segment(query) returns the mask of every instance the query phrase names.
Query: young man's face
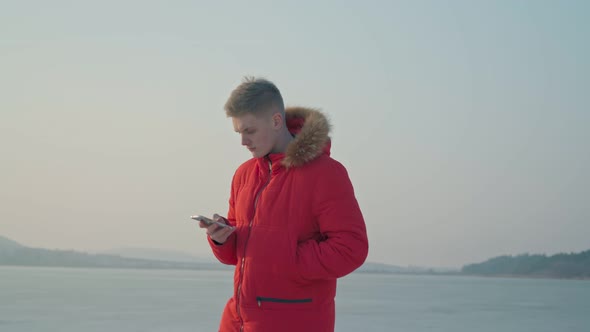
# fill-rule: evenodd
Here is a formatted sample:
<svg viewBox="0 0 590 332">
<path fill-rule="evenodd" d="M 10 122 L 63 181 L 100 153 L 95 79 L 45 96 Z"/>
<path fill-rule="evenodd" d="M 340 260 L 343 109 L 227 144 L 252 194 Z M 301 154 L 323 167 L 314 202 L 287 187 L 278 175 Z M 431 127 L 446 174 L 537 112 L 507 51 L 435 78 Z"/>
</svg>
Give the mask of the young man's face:
<svg viewBox="0 0 590 332">
<path fill-rule="evenodd" d="M 258 158 L 265 156 L 272 151 L 276 143 L 277 137 L 277 132 L 272 115 L 263 114 L 258 116 L 248 113 L 237 117 L 232 117 L 233 126 L 235 131 L 241 135 L 241 143 L 252 153 L 253 157 Z"/>
</svg>

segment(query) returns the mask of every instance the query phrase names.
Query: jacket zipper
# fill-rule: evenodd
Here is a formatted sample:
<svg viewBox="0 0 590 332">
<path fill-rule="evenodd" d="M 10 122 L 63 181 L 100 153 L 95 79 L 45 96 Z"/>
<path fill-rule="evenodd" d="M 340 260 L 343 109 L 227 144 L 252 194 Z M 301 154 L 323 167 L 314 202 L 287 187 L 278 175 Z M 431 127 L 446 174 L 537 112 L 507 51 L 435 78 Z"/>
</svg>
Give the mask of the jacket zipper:
<svg viewBox="0 0 590 332">
<path fill-rule="evenodd" d="M 244 325 L 239 306 L 241 301 L 241 288 L 243 280 L 243 276 L 246 252 L 247 247 L 250 236 L 253 223 L 256 214 L 256 210 L 259 198 L 262 192 L 267 186 L 271 180 L 272 170 L 272 161 L 267 157 L 269 168 L 268 177 L 266 182 L 258 192 L 255 198 L 254 203 L 254 214 L 252 218 L 249 223 L 248 234 L 244 246 L 244 255 L 241 260 L 240 267 L 240 278 L 238 284 L 237 290 L 236 309 L 237 314 L 240 320 L 240 331 L 243 331 Z"/>
<path fill-rule="evenodd" d="M 257 297 L 257 302 L 259 307 L 261 307 L 263 301 L 264 302 L 285 303 L 289 304 L 302 303 L 308 303 L 312 302 L 312 298 L 298 299 L 287 299 L 273 298 L 261 297 Z"/>
</svg>

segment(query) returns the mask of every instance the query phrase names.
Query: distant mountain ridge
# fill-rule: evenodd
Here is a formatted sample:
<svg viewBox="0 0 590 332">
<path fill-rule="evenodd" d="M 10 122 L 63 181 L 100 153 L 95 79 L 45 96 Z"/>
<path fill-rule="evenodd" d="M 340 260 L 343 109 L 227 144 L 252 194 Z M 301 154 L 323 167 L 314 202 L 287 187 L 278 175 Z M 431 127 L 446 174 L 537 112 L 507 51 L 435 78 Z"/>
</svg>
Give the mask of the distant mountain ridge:
<svg viewBox="0 0 590 332">
<path fill-rule="evenodd" d="M 222 264 L 213 259 L 209 260 L 178 251 L 147 248 L 122 248 L 114 249 L 101 253 L 90 254 L 71 250 L 52 250 L 26 247 L 13 240 L 0 236 L 0 265 L 35 266 L 95 267 L 134 268 L 173 269 L 193 269 L 232 270 L 232 266 Z M 426 271 L 426 268 L 401 267 L 392 265 L 367 262 L 356 271 L 361 272 L 384 273 L 418 273 Z"/>
<path fill-rule="evenodd" d="M 155 260 L 159 260 L 175 262 L 200 263 L 213 263 L 217 262 L 213 258 L 209 259 L 196 256 L 180 251 L 162 249 L 128 247 L 116 248 L 99 253 L 101 254 L 116 255 L 127 258 L 133 258 Z"/>
<path fill-rule="evenodd" d="M 536 277 L 559 278 L 571 278 L 590 279 L 590 250 L 577 253 L 572 253 L 568 254 L 562 253 L 550 256 L 536 254 L 536 255 L 523 254 L 515 256 L 498 256 L 481 263 L 465 265 L 462 269 L 462 273 L 467 274 L 491 276 L 517 276 Z"/>
<path fill-rule="evenodd" d="M 170 269 L 221 270 L 231 270 L 235 267 L 222 264 L 213 259 L 209 260 L 178 251 L 143 248 L 127 248 L 115 249 L 102 253 L 93 254 L 68 250 L 53 250 L 28 247 L 6 237 L 0 235 L 0 265 L 25 266 L 87 267 L 106 268 Z M 558 254 L 552 256 L 523 254 L 515 256 L 501 256 L 489 259 L 485 262 L 465 265 L 462 270 L 420 267 L 404 267 L 370 262 L 366 262 L 355 272 L 364 273 L 420 274 L 439 275 L 465 275 L 566 278 L 590 279 L 590 250 L 578 253 Z"/>
<path fill-rule="evenodd" d="M 0 235 L 0 250 L 4 250 L 20 248 L 24 247 L 24 246 L 15 241 L 12 240 Z"/>
<path fill-rule="evenodd" d="M 51 250 L 47 249 L 26 247 L 13 240 L 0 236 L 0 265 L 23 266 L 45 266 L 68 267 L 123 268 L 158 269 L 182 269 L 213 270 L 227 270 L 233 268 L 226 265 L 214 263 L 180 262 L 151 259 L 132 258 L 122 257 L 118 255 L 100 254 L 93 254 L 78 252 L 71 250 Z"/>
</svg>

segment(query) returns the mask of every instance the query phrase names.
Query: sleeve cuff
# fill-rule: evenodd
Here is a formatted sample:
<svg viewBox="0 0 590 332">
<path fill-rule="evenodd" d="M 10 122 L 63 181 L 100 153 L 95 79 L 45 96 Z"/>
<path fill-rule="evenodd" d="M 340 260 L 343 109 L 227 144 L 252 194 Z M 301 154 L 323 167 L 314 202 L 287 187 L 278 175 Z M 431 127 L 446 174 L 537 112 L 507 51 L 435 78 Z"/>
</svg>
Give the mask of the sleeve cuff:
<svg viewBox="0 0 590 332">
<path fill-rule="evenodd" d="M 210 237 L 211 243 L 212 241 L 215 245 L 220 246 L 224 244 L 225 243 L 220 243 L 216 241 L 211 238 Z"/>
</svg>

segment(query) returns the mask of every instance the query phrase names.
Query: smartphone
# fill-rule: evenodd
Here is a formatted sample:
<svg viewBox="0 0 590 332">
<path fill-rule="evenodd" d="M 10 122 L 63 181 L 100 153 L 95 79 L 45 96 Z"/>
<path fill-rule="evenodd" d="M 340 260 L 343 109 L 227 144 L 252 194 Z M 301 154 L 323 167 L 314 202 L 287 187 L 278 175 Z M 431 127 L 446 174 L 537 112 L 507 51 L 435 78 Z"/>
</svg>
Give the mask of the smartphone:
<svg viewBox="0 0 590 332">
<path fill-rule="evenodd" d="M 207 226 L 209 226 L 213 224 L 217 224 L 220 227 L 228 227 L 230 226 L 226 224 L 221 222 L 216 221 L 201 215 L 193 215 L 195 216 L 191 216 L 191 219 L 204 222 Z"/>
</svg>

